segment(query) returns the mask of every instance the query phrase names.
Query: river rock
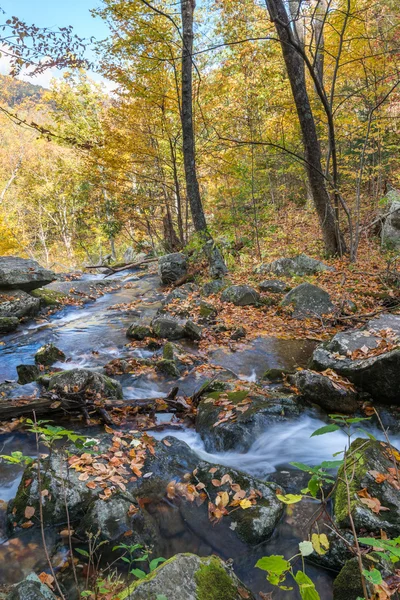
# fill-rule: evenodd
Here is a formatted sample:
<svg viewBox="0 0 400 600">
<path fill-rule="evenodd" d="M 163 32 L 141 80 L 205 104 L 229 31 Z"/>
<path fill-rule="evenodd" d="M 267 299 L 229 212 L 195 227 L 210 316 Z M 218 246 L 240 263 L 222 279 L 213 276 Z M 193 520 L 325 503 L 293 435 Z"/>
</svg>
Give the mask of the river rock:
<svg viewBox="0 0 400 600">
<path fill-rule="evenodd" d="M 329 413 L 337 413 L 352 414 L 358 410 L 357 393 L 348 385 L 341 385 L 337 382 L 333 382 L 330 378 L 314 371 L 308 370 L 303 370 L 296 373 L 292 378 L 293 383 L 298 390 L 301 396 L 308 401 L 318 405 Z"/>
<path fill-rule="evenodd" d="M 188 319 L 185 324 L 184 327 L 184 333 L 186 338 L 197 341 L 201 339 L 203 328 L 198 325 L 192 321 L 193 320 Z"/>
<path fill-rule="evenodd" d="M 185 322 L 183 321 L 168 315 L 161 315 L 152 320 L 152 327 L 155 335 L 160 338 L 171 340 L 176 340 L 184 338 L 185 334 L 184 330 Z"/>
<path fill-rule="evenodd" d="M 122 399 L 122 388 L 119 382 L 104 375 L 87 369 L 81 369 L 78 368 L 67 371 L 55 374 L 48 380 L 48 390 L 54 392 L 61 396 L 66 393 L 82 392 L 87 396 L 93 397 Z"/>
<path fill-rule="evenodd" d="M 36 574 L 32 573 L 27 576 L 25 580 L 16 585 L 8 595 L 7 594 L 6 600 L 57 600 L 56 596 L 52 592 L 49 587 L 40 581 Z"/>
<path fill-rule="evenodd" d="M 223 279 L 217 279 L 206 282 L 203 286 L 201 291 L 202 295 L 207 297 L 218 293 L 230 285 L 232 283 L 227 279 L 221 278 Z"/>
<path fill-rule="evenodd" d="M 177 281 L 187 274 L 187 259 L 185 255 L 181 253 L 173 253 L 160 257 L 158 263 L 158 270 L 160 278 L 162 284 L 168 285 Z"/>
<path fill-rule="evenodd" d="M 200 435 L 208 452 L 236 450 L 246 452 L 256 439 L 265 432 L 267 426 L 275 422 L 299 416 L 302 408 L 292 396 L 274 397 L 259 396 L 245 391 L 221 392 L 212 392 L 199 403 L 196 425 L 196 430 Z M 221 422 L 220 414 L 226 405 L 226 400 L 232 407 L 226 421 Z"/>
<path fill-rule="evenodd" d="M 148 337 L 151 337 L 153 332 L 151 326 L 151 324 L 144 321 L 138 321 L 131 324 L 126 333 L 127 337 L 132 339 L 141 341 Z"/>
<path fill-rule="evenodd" d="M 30 259 L 26 259 L 14 256 L 5 256 L 0 258 L 0 288 L 11 289 L 15 289 L 29 291 L 50 283 L 56 279 L 55 273 L 42 267 L 35 261 Z"/>
<path fill-rule="evenodd" d="M 336 334 L 329 342 L 318 346 L 314 352 L 312 362 L 312 368 L 321 371 L 331 369 L 350 380 L 361 390 L 369 393 L 375 400 L 386 403 L 393 403 L 400 404 L 400 348 L 396 346 L 398 337 L 400 337 L 400 315 L 385 314 L 377 318 L 370 320 L 363 329 L 356 329 Z M 395 346 L 390 350 L 385 352 L 386 339 Z M 381 354 L 373 355 L 374 351 L 381 344 L 383 349 Z M 370 351 L 372 356 L 367 357 Z"/>
<path fill-rule="evenodd" d="M 326 271 L 334 271 L 335 269 L 327 265 L 321 261 L 315 259 L 304 254 L 301 254 L 293 258 L 288 258 L 282 257 L 270 263 L 261 265 L 255 269 L 255 273 L 262 274 L 272 273 L 279 276 L 286 276 L 291 277 L 296 275 L 301 276 L 313 275 L 319 272 Z"/>
<path fill-rule="evenodd" d="M 67 299 L 68 295 L 62 292 L 56 290 L 50 289 L 47 286 L 42 288 L 38 288 L 29 292 L 32 296 L 39 299 L 43 307 L 61 306 L 63 300 Z"/>
<path fill-rule="evenodd" d="M 241 541 L 248 545 L 256 545 L 269 539 L 282 516 L 284 511 L 284 504 L 276 497 L 278 486 L 272 482 L 264 482 L 237 470 L 223 466 L 217 466 L 210 469 L 210 463 L 199 463 L 192 480 L 193 484 L 205 484 L 204 490 L 214 504 L 219 493 L 226 492 L 229 496 L 229 502 L 233 501 L 236 492 L 230 485 L 239 485 L 241 490 L 247 493 L 245 497 L 254 496 L 254 504 L 246 509 L 241 508 L 222 518 L 228 523 L 230 528 L 236 534 Z M 181 505 L 185 520 L 190 523 L 193 518 L 189 513 L 194 511 L 192 503 L 184 503 L 184 509 Z M 198 519 L 201 527 L 201 518 L 199 514 Z M 210 515 L 204 513 L 208 520 Z M 195 523 L 191 528 L 196 529 Z M 222 483 L 227 478 L 228 482 Z M 219 481 L 222 485 L 218 485 Z"/>
<path fill-rule="evenodd" d="M 352 442 L 349 452 L 353 454 L 353 459 L 349 456 L 347 470 L 350 481 L 351 513 L 357 533 L 364 531 L 379 534 L 381 530 L 385 531 L 390 538 L 398 536 L 400 529 L 400 492 L 396 487 L 393 458 L 391 454 L 391 446 L 378 440 L 367 440 L 359 438 Z M 339 528 L 346 529 L 350 527 L 348 512 L 347 491 L 344 479 L 344 466 L 339 469 L 334 500 L 334 519 Z M 382 508 L 377 510 L 371 498 L 379 501 Z M 365 494 L 360 496 L 356 493 L 365 490 Z M 390 483 L 391 477 L 394 485 Z M 398 452 L 394 447 L 393 451 Z"/>
<path fill-rule="evenodd" d="M 309 283 L 303 283 L 293 289 L 287 294 L 286 294 L 281 303 L 281 306 L 293 306 L 293 310 L 292 317 L 300 319 L 310 317 L 319 317 L 332 312 L 335 309 L 328 293 L 319 287 Z"/>
<path fill-rule="evenodd" d="M 152 600 L 158 598 L 165 598 L 169 600 L 243 600 L 243 598 L 254 600 L 253 594 L 242 584 L 233 571 L 217 556 L 200 557 L 193 554 L 186 553 L 176 555 L 159 566 L 156 571 L 145 578 L 136 582 L 117 596 L 122 600 Z"/>
<path fill-rule="evenodd" d="M 36 381 L 40 374 L 40 371 L 37 365 L 20 364 L 16 368 L 18 376 L 18 384 L 24 385 Z"/>
<path fill-rule="evenodd" d="M 287 292 L 291 289 L 286 282 L 278 280 L 265 280 L 259 284 L 259 288 L 261 292 L 278 293 L 283 293 Z"/>
<path fill-rule="evenodd" d="M 358 600 L 365 597 L 362 585 L 360 570 L 357 557 L 354 557 L 346 561 L 346 562 L 335 579 L 333 585 L 333 600 Z M 369 553 L 370 559 L 363 557 L 362 560 L 364 570 L 370 570 L 372 566 L 381 573 L 383 579 L 387 579 L 394 576 L 396 582 L 397 578 L 394 565 L 384 558 L 376 553 Z M 373 585 L 366 580 L 366 585 L 368 594 L 368 598 L 372 598 L 377 595 Z M 399 600 L 399 592 L 389 595 L 392 600 Z"/>
<path fill-rule="evenodd" d="M 19 323 L 19 319 L 16 317 L 0 317 L 0 334 L 4 334 L 9 333 L 16 330 L 18 327 Z"/>
<path fill-rule="evenodd" d="M 35 362 L 40 365 L 49 366 L 58 361 L 65 361 L 66 357 L 64 353 L 54 345 L 51 343 L 45 345 L 38 350 L 35 355 Z"/>
<path fill-rule="evenodd" d="M 19 318 L 26 317 L 33 317 L 40 311 L 40 300 L 21 290 L 16 290 L 0 290 L 0 317 L 15 317 Z"/>
<path fill-rule="evenodd" d="M 260 303 L 260 296 L 258 292 L 253 288 L 247 285 L 235 285 L 227 287 L 222 293 L 221 296 L 221 302 L 230 302 L 238 306 L 256 305 Z"/>
<path fill-rule="evenodd" d="M 386 197 L 388 202 L 392 201 L 382 229 L 382 244 L 388 247 L 398 247 L 400 244 L 400 193 L 396 190 L 392 190 Z"/>
</svg>

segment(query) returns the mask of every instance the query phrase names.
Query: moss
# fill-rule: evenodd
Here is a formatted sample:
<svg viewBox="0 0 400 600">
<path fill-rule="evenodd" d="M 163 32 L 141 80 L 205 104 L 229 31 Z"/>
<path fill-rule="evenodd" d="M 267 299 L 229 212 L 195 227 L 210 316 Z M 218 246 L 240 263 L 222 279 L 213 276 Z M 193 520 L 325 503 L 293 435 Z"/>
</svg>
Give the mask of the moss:
<svg viewBox="0 0 400 600">
<path fill-rule="evenodd" d="M 336 522 L 341 526 L 348 526 L 348 498 L 346 486 L 343 480 L 344 466 L 339 469 L 337 477 L 338 481 L 334 501 L 334 513 Z M 350 486 L 350 505 L 352 513 L 357 504 L 356 493 L 360 488 L 360 482 L 365 472 L 364 461 L 356 460 L 354 475 L 351 479 Z M 350 448 L 351 452 L 356 451 L 361 445 L 365 445 L 365 440 L 358 438 L 351 444 Z M 353 466 L 351 466 L 351 475 L 353 471 Z"/>
<path fill-rule="evenodd" d="M 164 346 L 163 351 L 163 359 L 167 360 L 168 361 L 173 361 L 174 359 L 174 347 L 172 343 L 171 342 L 167 342 Z"/>
<path fill-rule="evenodd" d="M 217 313 L 217 309 L 212 305 L 204 301 L 200 301 L 200 309 L 199 313 L 201 317 L 206 318 L 208 318 L 216 315 Z"/>
<path fill-rule="evenodd" d="M 141 341 L 145 339 L 147 337 L 151 336 L 152 332 L 150 327 L 147 325 L 136 324 L 132 324 L 129 328 L 126 335 L 130 338 Z"/>
<path fill-rule="evenodd" d="M 35 357 L 35 362 L 42 365 L 49 366 L 58 361 L 64 361 L 66 357 L 64 353 L 51 343 L 42 347 L 36 352 Z"/>
<path fill-rule="evenodd" d="M 174 361 L 170 360 L 163 359 L 159 361 L 158 361 L 156 365 L 157 370 L 162 373 L 168 376 L 175 377 L 180 377 L 180 373 Z"/>
<path fill-rule="evenodd" d="M 238 596 L 237 588 L 234 584 L 219 560 L 212 556 L 209 560 L 203 562 L 199 569 L 195 574 L 195 579 L 197 586 L 197 600 L 236 600 Z"/>
<path fill-rule="evenodd" d="M 16 317 L 0 317 L 0 334 L 3 334 L 8 333 L 13 331 L 18 328 L 19 323 L 19 319 Z"/>
<path fill-rule="evenodd" d="M 55 290 L 51 290 L 44 288 L 39 288 L 34 290 L 29 293 L 34 297 L 40 299 L 43 305 L 48 306 L 59 306 L 66 297 L 67 299 L 67 295 L 61 292 Z"/>
<path fill-rule="evenodd" d="M 241 390 L 233 392 L 228 392 L 227 395 L 229 402 L 231 402 L 235 404 L 239 403 L 245 399 L 248 396 L 249 392 L 248 390 Z M 221 395 L 221 392 L 212 392 L 208 394 L 207 393 L 207 397 L 214 398 L 212 399 L 218 400 Z"/>
</svg>

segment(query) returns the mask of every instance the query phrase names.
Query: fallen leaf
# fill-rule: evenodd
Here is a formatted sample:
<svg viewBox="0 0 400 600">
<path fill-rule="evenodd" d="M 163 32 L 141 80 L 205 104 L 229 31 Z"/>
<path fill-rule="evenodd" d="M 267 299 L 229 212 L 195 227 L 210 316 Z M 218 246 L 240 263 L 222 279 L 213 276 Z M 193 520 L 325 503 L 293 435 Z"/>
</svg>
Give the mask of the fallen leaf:
<svg viewBox="0 0 400 600">
<path fill-rule="evenodd" d="M 25 509 L 24 515 L 26 519 L 30 519 L 35 513 L 35 508 L 30 506 L 27 506 Z"/>
</svg>

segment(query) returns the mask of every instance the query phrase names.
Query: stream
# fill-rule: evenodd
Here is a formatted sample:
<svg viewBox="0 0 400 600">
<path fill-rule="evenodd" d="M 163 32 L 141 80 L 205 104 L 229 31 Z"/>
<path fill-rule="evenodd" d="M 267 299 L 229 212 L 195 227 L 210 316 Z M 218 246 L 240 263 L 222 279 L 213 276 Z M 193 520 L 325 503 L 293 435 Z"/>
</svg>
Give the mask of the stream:
<svg viewBox="0 0 400 600">
<path fill-rule="evenodd" d="M 81 367 L 99 369 L 112 359 L 127 356 L 152 356 L 151 351 L 127 349 L 126 331 L 137 311 L 150 316 L 154 315 L 160 305 L 158 278 L 153 275 L 145 275 L 139 279 L 82 307 L 68 306 L 48 317 L 45 322 L 25 324 L 17 333 L 3 337 L 0 347 L 0 382 L 16 380 L 16 366 L 22 363 L 33 363 L 33 356 L 41 345 L 52 342 L 66 354 L 69 362 L 54 365 L 65 368 Z M 274 424 L 258 438 L 247 452 L 206 453 L 201 437 L 193 430 L 166 430 L 155 435 L 159 440 L 170 434 L 184 441 L 204 460 L 242 470 L 256 477 L 282 482 L 286 489 L 297 486 L 297 472 L 288 464 L 293 461 L 315 464 L 332 458 L 332 454 L 343 450 L 347 438 L 341 430 L 326 436 L 310 438 L 311 433 L 326 423 L 310 410 L 295 421 Z M 307 538 L 307 522 L 316 508 L 314 501 L 302 502 L 287 508 L 285 516 L 269 541 L 251 549 L 240 542 L 224 546 L 221 542 L 227 533 L 222 523 L 214 528 L 215 535 L 219 538 L 217 551 L 225 559 L 232 558 L 237 575 L 255 592 L 271 590 L 264 573 L 253 567 L 260 557 L 267 554 L 282 554 L 287 557 L 297 554 L 297 543 Z M 18 582 L 32 570 L 46 569 L 39 532 L 27 530 L 9 540 L 4 531 L 4 504 L 15 496 L 23 471 L 19 465 L 11 465 L 1 461 L 0 469 L 0 584 L 10 584 Z M 315 344 L 305 340 L 258 339 L 249 344 L 239 344 L 237 352 L 232 353 L 220 348 L 211 354 L 210 361 L 232 371 L 242 379 L 253 381 L 269 368 L 305 366 Z M 163 538 L 160 542 L 160 549 L 166 558 L 178 552 L 194 552 L 205 556 L 216 550 L 212 539 L 205 542 L 197 532 L 189 531 L 174 533 L 174 507 L 153 506 L 155 518 L 159 520 Z M 168 392 L 172 383 L 160 376 L 136 376 L 132 374 L 120 377 L 125 399 L 159 397 Z M 0 450 L 3 455 L 19 449 L 26 455 L 35 456 L 35 440 L 27 434 L 12 432 L 0 435 Z M 323 600 L 331 600 L 333 573 L 309 564 L 306 571 L 314 580 Z M 189 376 L 179 384 L 184 393 L 193 393 L 203 381 Z M 298 598 L 296 591 L 288 593 L 274 588 L 273 599 Z M 134 311 L 109 308 L 117 305 L 134 302 L 140 300 Z M 56 544 L 56 533 L 50 526 L 46 533 L 49 545 Z M 68 549 L 58 545 L 56 559 L 61 562 Z M 25 393 L 31 393 L 36 384 L 24 386 Z"/>
</svg>

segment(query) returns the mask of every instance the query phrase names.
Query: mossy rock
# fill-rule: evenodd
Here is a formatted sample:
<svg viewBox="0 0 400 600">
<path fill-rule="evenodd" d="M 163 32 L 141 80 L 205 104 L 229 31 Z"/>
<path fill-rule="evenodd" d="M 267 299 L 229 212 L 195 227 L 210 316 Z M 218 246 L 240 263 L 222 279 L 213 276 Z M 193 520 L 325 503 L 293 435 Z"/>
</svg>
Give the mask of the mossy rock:
<svg viewBox="0 0 400 600">
<path fill-rule="evenodd" d="M 60 306 L 63 302 L 64 299 L 68 298 L 68 296 L 60 291 L 52 290 L 45 288 L 40 288 L 33 290 L 29 293 L 34 297 L 40 299 L 42 305 L 50 307 L 55 306 Z"/>
<path fill-rule="evenodd" d="M 167 376 L 172 377 L 180 377 L 180 373 L 178 368 L 173 360 L 162 359 L 156 363 L 156 369 L 160 372 Z"/>
<path fill-rule="evenodd" d="M 241 600 L 245 597 L 249 600 L 254 600 L 254 596 L 240 581 L 231 569 L 229 569 L 221 559 L 215 556 L 203 557 L 188 553 L 186 554 L 178 554 L 165 562 L 144 579 L 138 581 L 117 596 L 121 600 L 156 600 L 160 596 L 169 600 Z"/>
<path fill-rule="evenodd" d="M 35 357 L 35 362 L 40 365 L 49 366 L 56 362 L 60 361 L 64 361 L 66 358 L 65 354 L 59 349 L 51 343 L 42 347 L 36 352 Z"/>
<path fill-rule="evenodd" d="M 19 323 L 19 319 L 16 317 L 0 317 L 0 334 L 4 334 L 9 333 L 15 331 L 18 327 Z"/>
<path fill-rule="evenodd" d="M 152 333 L 153 333 L 150 325 L 143 324 L 139 323 L 132 323 L 128 329 L 126 335 L 130 338 L 136 340 L 141 341 L 148 337 L 151 337 Z"/>
<path fill-rule="evenodd" d="M 400 529 L 400 493 L 386 479 L 379 484 L 376 480 L 375 474 L 388 475 L 393 467 L 393 460 L 391 456 L 391 447 L 385 443 L 377 440 L 367 440 L 358 438 L 351 443 L 347 463 L 351 513 L 357 533 L 362 530 L 379 534 L 382 529 L 391 537 L 398 536 Z M 348 497 L 346 485 L 344 481 L 344 465 L 338 471 L 338 481 L 334 498 L 334 517 L 337 525 L 341 528 L 345 529 L 350 527 L 348 511 Z M 357 493 L 365 488 L 370 497 L 380 500 L 381 506 L 389 510 L 381 510 L 377 513 L 372 511 Z M 394 452 L 398 452 L 394 447 Z"/>
<path fill-rule="evenodd" d="M 266 370 L 263 376 L 263 379 L 267 379 L 271 381 L 274 381 L 281 380 L 287 375 L 294 372 L 292 371 L 294 370 L 290 370 L 283 368 L 271 368 Z"/>
<path fill-rule="evenodd" d="M 169 361 L 173 361 L 174 359 L 174 345 L 170 342 L 168 342 L 164 345 L 163 350 L 163 359 Z"/>
<path fill-rule="evenodd" d="M 208 319 L 213 318 L 218 314 L 218 310 L 211 304 L 203 300 L 202 300 L 199 305 L 199 315 L 204 319 Z"/>
<path fill-rule="evenodd" d="M 32 382 L 37 380 L 40 375 L 40 369 L 35 365 L 27 365 L 21 364 L 16 367 L 17 372 L 18 376 L 18 384 L 24 385 Z"/>
<path fill-rule="evenodd" d="M 57 393 L 61 396 L 67 392 L 75 392 L 79 391 L 83 393 L 87 396 L 94 396 L 119 399 L 123 398 L 122 388 L 119 382 L 105 375 L 86 369 L 73 369 L 52 375 L 48 383 L 49 390 Z"/>
</svg>

